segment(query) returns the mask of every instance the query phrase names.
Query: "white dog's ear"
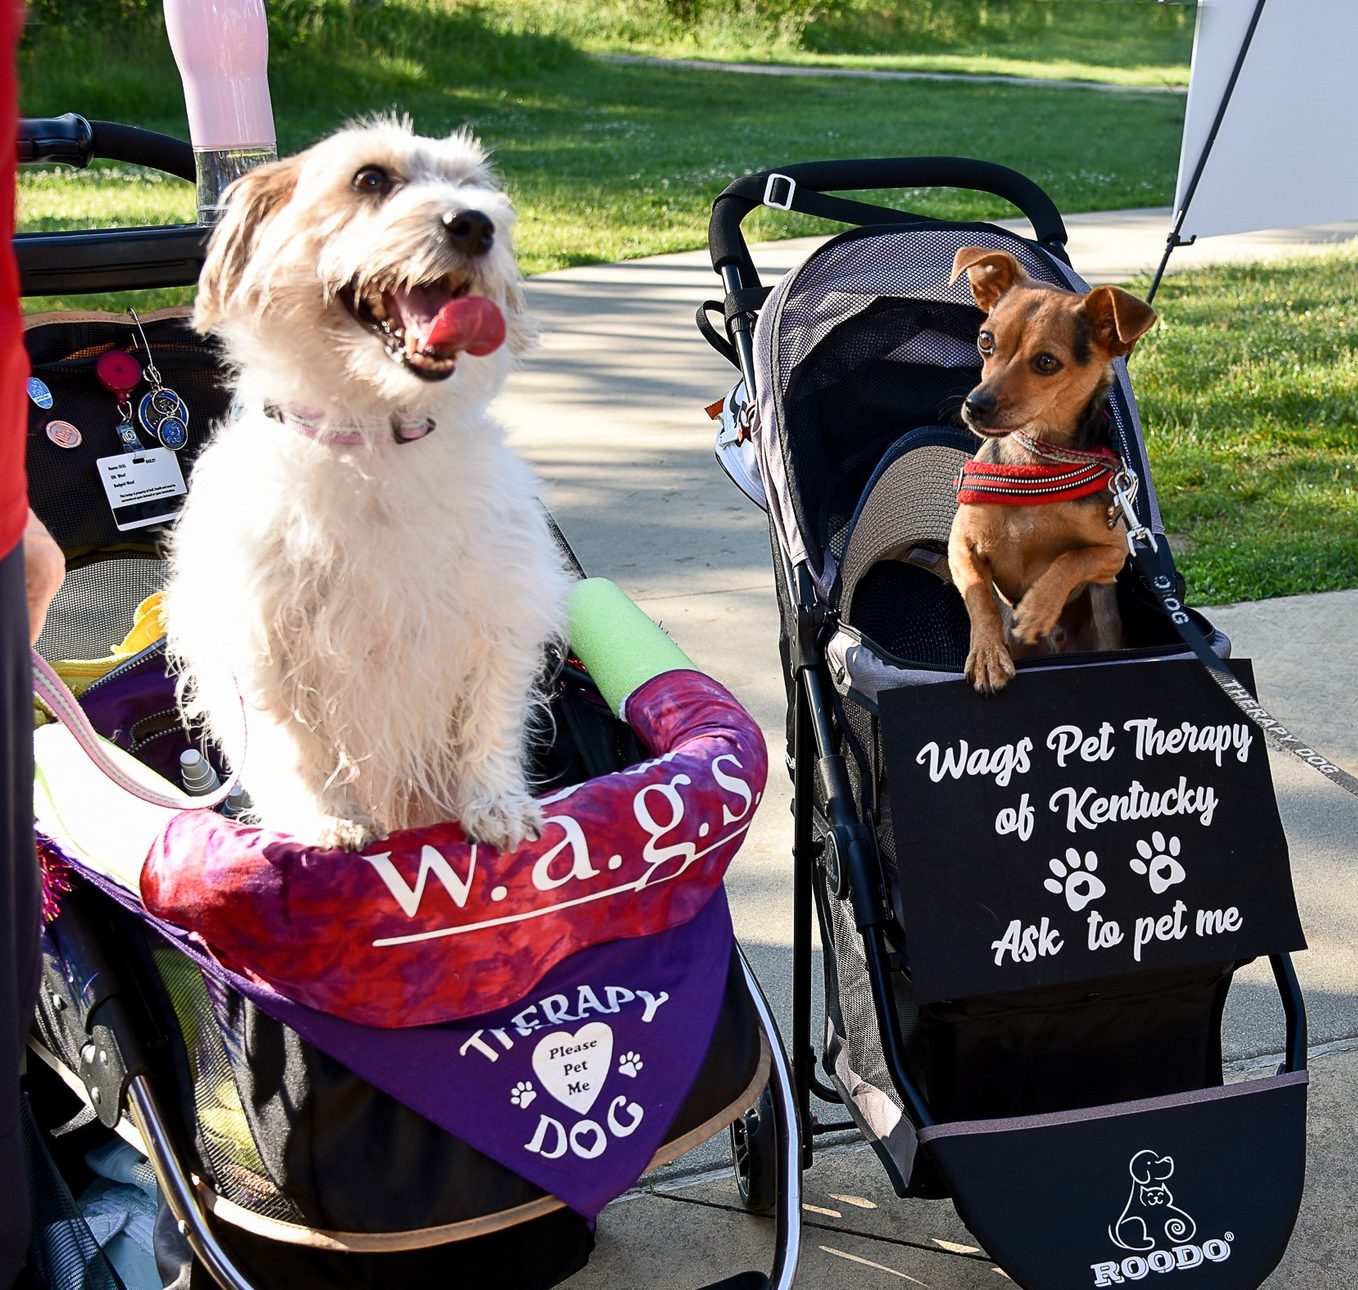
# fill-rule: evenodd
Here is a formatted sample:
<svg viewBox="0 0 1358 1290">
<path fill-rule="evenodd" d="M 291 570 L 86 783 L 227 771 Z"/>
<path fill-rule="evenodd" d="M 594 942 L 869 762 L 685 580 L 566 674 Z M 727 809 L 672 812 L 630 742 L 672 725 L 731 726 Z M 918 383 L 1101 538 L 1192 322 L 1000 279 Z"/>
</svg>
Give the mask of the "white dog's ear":
<svg viewBox="0 0 1358 1290">
<path fill-rule="evenodd" d="M 196 296 L 193 325 L 201 333 L 208 332 L 238 300 L 248 280 L 248 268 L 262 227 L 272 214 L 285 205 L 295 191 L 300 169 L 300 157 L 294 157 L 253 168 L 231 184 L 225 193 L 226 211 L 211 237 Z"/>
</svg>

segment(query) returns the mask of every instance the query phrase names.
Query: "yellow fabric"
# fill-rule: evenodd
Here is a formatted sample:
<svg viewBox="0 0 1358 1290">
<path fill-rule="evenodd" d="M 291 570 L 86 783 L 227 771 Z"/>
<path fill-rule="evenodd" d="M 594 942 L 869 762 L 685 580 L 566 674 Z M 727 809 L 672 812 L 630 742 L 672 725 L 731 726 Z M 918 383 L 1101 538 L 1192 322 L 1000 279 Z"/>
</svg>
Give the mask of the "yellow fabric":
<svg viewBox="0 0 1358 1290">
<path fill-rule="evenodd" d="M 163 592 L 156 592 L 144 599 L 135 609 L 133 626 L 121 642 L 112 647 L 109 658 L 65 660 L 52 662 L 53 669 L 77 698 L 94 682 L 100 679 L 120 664 L 156 642 L 166 634 L 162 606 Z M 54 719 L 45 707 L 35 700 L 35 727 L 44 725 Z"/>
<path fill-rule="evenodd" d="M 164 592 L 155 592 L 140 603 L 134 613 L 134 625 L 125 638 L 113 650 L 113 660 L 120 661 L 135 655 L 165 636 L 165 627 L 162 606 Z"/>
</svg>

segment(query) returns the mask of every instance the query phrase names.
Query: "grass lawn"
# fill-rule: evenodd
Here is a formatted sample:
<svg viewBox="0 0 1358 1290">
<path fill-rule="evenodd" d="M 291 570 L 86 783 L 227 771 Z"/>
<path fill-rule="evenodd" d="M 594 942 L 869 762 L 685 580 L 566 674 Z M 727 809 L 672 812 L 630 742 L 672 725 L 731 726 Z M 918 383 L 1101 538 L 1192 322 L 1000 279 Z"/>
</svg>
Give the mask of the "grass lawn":
<svg viewBox="0 0 1358 1290">
<path fill-rule="evenodd" d="M 1194 603 L 1222 603 L 1358 586 L 1358 251 L 1347 249 L 1312 258 L 1202 270 L 1167 276 L 1155 301 L 1161 320 L 1140 343 L 1130 362 L 1162 510 Z M 1143 293 L 1149 282 L 1128 284 Z"/>
<path fill-rule="evenodd" d="M 529 12 L 537 29 L 559 32 L 589 50 L 737 61 L 760 61 L 823 66 L 1009 75 L 1047 79 L 1076 79 L 1128 86 L 1187 86 L 1194 22 L 1193 6 L 1153 4 L 1143 0 L 1012 0 L 999 4 L 982 0 L 910 0 L 910 4 L 851 0 L 821 5 L 813 18 L 751 21 L 751 5 L 735 12 L 719 4 L 708 4 L 691 24 L 656 19 L 657 3 L 610 3 L 606 0 L 518 0 L 493 6 L 500 11 Z"/>
<path fill-rule="evenodd" d="M 732 177 L 795 160 L 874 155 L 953 154 L 1008 163 L 1043 184 L 1065 211 L 1162 204 L 1171 198 L 1184 101 L 1173 96 L 968 84 L 866 82 L 813 76 L 783 79 L 615 65 L 588 58 L 558 35 L 507 36 L 476 12 L 390 1 L 380 8 L 348 11 L 320 38 L 296 28 L 274 38 L 271 79 L 282 151 L 295 151 L 354 115 L 400 107 L 427 133 L 469 122 L 493 148 L 523 217 L 519 241 L 527 272 L 701 246 L 712 198 Z M 163 37 L 155 29 L 112 31 L 39 32 L 21 65 L 24 111 L 39 116 L 70 110 L 183 134 L 186 130 L 178 79 Z M 186 219 L 193 199 L 185 184 L 146 186 L 104 170 L 95 177 L 57 173 L 22 178 L 19 217 L 26 228 L 80 227 L 96 222 Z M 955 192 L 928 208 L 951 218 L 1012 214 L 1001 201 Z M 755 237 L 813 229 L 810 221 L 763 215 L 746 225 Z"/>
</svg>

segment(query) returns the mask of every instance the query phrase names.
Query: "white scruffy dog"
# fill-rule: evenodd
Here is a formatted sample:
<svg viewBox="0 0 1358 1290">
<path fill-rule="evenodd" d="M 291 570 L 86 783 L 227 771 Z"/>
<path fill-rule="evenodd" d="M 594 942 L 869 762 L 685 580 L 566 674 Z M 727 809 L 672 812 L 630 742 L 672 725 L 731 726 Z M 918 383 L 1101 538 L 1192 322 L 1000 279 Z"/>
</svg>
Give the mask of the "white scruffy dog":
<svg viewBox="0 0 1358 1290">
<path fill-rule="evenodd" d="M 238 375 L 236 409 L 200 456 L 174 537 L 166 610 L 170 654 L 181 673 L 181 702 L 230 752 L 243 697 L 248 737 L 241 775 L 261 822 L 319 847 L 358 848 L 390 830 L 456 819 L 475 840 L 506 849 L 538 831 L 543 819 L 526 783 L 525 754 L 545 642 L 562 634 L 568 578 L 527 469 L 510 451 L 487 409 L 516 353 L 531 341 L 510 236 L 513 214 L 478 142 L 465 133 L 438 140 L 416 136 L 398 122 L 349 127 L 298 156 L 253 170 L 233 184 L 201 278 L 194 326 L 219 336 Z"/>
</svg>

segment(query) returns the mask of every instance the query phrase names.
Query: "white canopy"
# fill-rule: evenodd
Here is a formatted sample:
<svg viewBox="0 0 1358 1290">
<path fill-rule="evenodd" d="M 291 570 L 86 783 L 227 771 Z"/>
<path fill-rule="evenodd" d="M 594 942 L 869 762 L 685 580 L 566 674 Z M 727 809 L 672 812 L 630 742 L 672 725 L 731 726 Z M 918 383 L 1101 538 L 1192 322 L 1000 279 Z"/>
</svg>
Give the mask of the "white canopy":
<svg viewBox="0 0 1358 1290">
<path fill-rule="evenodd" d="M 1358 163 L 1352 137 L 1358 122 L 1358 4 L 1353 0 L 1199 0 L 1189 95 L 1175 201 L 1176 219 L 1186 208 L 1180 238 L 1295 226 L 1358 218 Z M 1256 12 L 1259 16 L 1214 141 L 1208 140 Z M 1195 190 L 1190 194 L 1193 177 L 1205 152 L 1208 156 Z"/>
</svg>

